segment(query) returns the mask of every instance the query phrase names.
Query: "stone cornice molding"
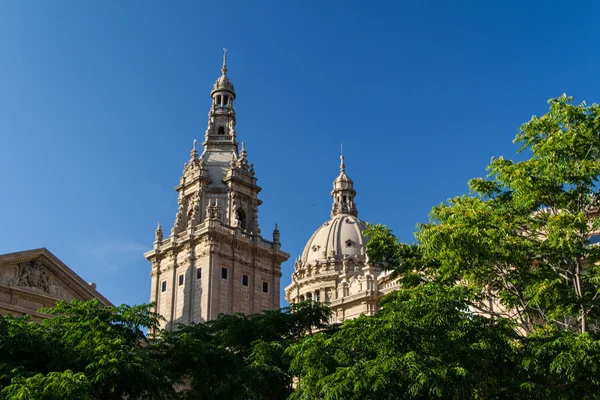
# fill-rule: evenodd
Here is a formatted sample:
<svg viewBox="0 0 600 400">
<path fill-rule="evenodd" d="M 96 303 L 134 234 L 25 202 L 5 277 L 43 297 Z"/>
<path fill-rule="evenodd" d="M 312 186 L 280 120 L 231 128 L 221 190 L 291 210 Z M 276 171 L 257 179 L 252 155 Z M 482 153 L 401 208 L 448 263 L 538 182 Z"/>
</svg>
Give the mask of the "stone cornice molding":
<svg viewBox="0 0 600 400">
<path fill-rule="evenodd" d="M 12 295 L 16 295 L 20 298 L 32 300 L 37 302 L 46 303 L 55 303 L 64 300 L 64 299 L 48 294 L 44 293 L 44 294 L 28 289 L 26 287 L 10 285 L 0 284 L 0 291 Z"/>
</svg>

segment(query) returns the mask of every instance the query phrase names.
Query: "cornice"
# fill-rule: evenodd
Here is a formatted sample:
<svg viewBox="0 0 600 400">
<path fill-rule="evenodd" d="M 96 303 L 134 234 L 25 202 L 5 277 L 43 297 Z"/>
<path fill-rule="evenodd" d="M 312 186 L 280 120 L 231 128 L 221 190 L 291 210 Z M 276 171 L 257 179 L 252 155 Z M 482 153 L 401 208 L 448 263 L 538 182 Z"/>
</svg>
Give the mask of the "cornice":
<svg viewBox="0 0 600 400">
<path fill-rule="evenodd" d="M 66 286 L 83 299 L 89 299 L 96 298 L 106 305 L 112 306 L 113 304 L 93 288 L 78 275 L 46 248 L 39 248 L 16 253 L 0 255 L 0 266 L 19 264 L 37 260 L 47 269 L 51 272 Z"/>
</svg>

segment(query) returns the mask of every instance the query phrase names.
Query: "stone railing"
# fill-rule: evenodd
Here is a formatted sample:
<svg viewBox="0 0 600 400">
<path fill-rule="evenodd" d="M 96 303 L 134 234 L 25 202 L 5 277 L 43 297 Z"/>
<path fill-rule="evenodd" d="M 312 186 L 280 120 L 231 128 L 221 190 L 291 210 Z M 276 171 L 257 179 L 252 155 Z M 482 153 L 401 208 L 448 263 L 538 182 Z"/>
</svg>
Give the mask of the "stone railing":
<svg viewBox="0 0 600 400">
<path fill-rule="evenodd" d="M 208 140 L 217 141 L 231 141 L 233 138 L 233 136 L 231 135 L 208 135 Z"/>
</svg>

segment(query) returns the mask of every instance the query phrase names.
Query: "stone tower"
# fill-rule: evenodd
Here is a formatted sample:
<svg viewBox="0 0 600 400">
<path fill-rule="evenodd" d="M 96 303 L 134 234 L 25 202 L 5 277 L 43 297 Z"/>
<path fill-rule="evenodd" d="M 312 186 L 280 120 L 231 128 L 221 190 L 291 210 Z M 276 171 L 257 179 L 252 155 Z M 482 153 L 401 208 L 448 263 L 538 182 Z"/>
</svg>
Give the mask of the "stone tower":
<svg viewBox="0 0 600 400">
<path fill-rule="evenodd" d="M 227 77 L 226 52 L 223 59 L 222 73 L 215 83 L 211 92 L 212 103 L 208 116 L 208 125 L 202 145 L 203 151 L 199 157 L 195 140 L 189 161 L 185 164 L 180 182 L 175 188 L 178 193 L 178 210 L 169 236 L 164 238 L 160 222 L 156 230 L 154 248 L 145 254 L 146 259 L 152 263 L 150 300 L 156 303 L 156 310 L 167 320 L 162 327 L 173 330 L 178 324 L 198 323 L 216 318 L 219 313 L 255 313 L 280 307 L 280 289 L 281 263 L 289 258 L 288 254 L 280 250 L 280 236 L 276 225 L 271 242 L 262 237 L 258 222 L 259 192 L 253 164 L 249 163 L 244 143 L 239 151 L 235 128 L 236 118 L 234 103 L 236 96 L 232 82 Z"/>
</svg>

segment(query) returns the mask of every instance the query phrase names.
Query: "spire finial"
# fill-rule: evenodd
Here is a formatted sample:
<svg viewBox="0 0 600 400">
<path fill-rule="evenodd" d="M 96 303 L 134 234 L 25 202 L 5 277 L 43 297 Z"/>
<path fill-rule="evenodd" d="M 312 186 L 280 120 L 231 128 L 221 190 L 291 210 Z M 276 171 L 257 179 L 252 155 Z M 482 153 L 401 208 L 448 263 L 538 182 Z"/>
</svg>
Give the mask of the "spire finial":
<svg viewBox="0 0 600 400">
<path fill-rule="evenodd" d="M 196 139 L 194 139 L 193 144 L 193 148 L 190 154 L 191 158 L 191 160 L 194 160 L 198 158 L 197 143 Z"/>
<path fill-rule="evenodd" d="M 163 234 L 162 227 L 160 222 L 158 222 L 158 224 L 157 228 L 155 232 L 155 241 L 157 242 L 161 242 L 163 239 Z"/>
<path fill-rule="evenodd" d="M 344 157 L 342 154 L 340 157 L 341 162 L 340 160 L 340 172 L 343 173 L 345 172 L 345 166 Z"/>
<path fill-rule="evenodd" d="M 222 72 L 224 76 L 227 72 L 226 62 L 227 54 L 227 49 L 225 48 L 223 48 L 223 52 L 224 52 L 223 57 L 223 61 Z"/>
</svg>

